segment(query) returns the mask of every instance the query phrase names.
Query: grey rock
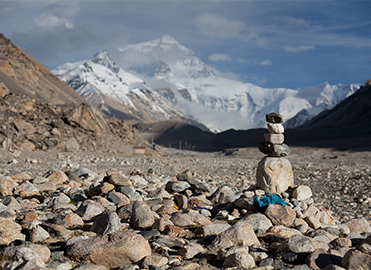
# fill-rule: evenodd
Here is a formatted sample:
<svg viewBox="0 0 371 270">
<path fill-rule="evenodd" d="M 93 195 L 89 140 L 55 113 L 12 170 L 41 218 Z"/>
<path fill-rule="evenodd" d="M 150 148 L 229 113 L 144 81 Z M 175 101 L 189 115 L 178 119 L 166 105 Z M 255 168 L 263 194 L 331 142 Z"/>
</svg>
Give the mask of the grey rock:
<svg viewBox="0 0 371 270">
<path fill-rule="evenodd" d="M 225 260 L 223 264 L 224 267 L 236 267 L 246 269 L 250 269 L 256 267 L 255 262 L 252 256 L 245 251 L 239 251 L 237 252 L 232 254 L 228 256 Z"/>
<path fill-rule="evenodd" d="M 283 157 L 287 156 L 291 154 L 291 151 L 288 145 L 283 143 L 284 144 L 274 144 L 267 142 L 263 142 L 259 144 L 258 149 L 263 153 L 271 157 Z"/>
<path fill-rule="evenodd" d="M 85 200 L 85 202 L 84 200 L 78 209 L 77 208 L 76 214 L 77 214 L 82 217 L 83 220 L 85 221 L 89 221 L 100 214 L 103 213 L 104 209 L 100 204 L 92 200 Z"/>
<path fill-rule="evenodd" d="M 213 193 L 210 199 L 210 200 L 215 202 L 216 203 L 227 203 L 235 201 L 237 198 L 236 194 L 232 191 L 230 187 L 226 186 L 221 186 Z"/>
<path fill-rule="evenodd" d="M 259 213 L 254 213 L 256 214 L 251 214 L 246 216 L 242 219 L 237 222 L 236 224 L 241 223 L 245 223 L 251 225 L 254 231 L 259 230 L 263 230 L 261 231 L 265 232 L 274 225 L 272 223 L 270 220 L 266 215 Z"/>
<path fill-rule="evenodd" d="M 109 234 L 115 232 L 122 230 L 120 219 L 116 213 L 112 212 L 107 214 L 102 214 L 96 217 L 90 230 L 98 234 L 103 235 Z"/>
<path fill-rule="evenodd" d="M 317 241 L 309 237 L 297 234 L 290 237 L 285 241 L 282 244 L 278 251 L 286 252 L 299 253 L 309 253 L 313 252 L 317 249 L 324 249 L 326 252 L 329 248 L 328 245 L 322 242 Z"/>
<path fill-rule="evenodd" d="M 135 228 L 150 228 L 153 224 L 155 222 L 155 218 L 153 213 L 147 203 L 141 201 L 137 201 L 133 203 L 132 211 L 131 222 Z"/>
<path fill-rule="evenodd" d="M 187 181 L 168 181 L 165 187 L 166 191 L 170 193 L 178 192 L 182 192 L 191 186 L 190 185 Z"/>
<path fill-rule="evenodd" d="M 188 200 L 186 196 L 181 194 L 175 194 L 174 196 L 174 200 L 176 204 L 179 209 L 186 209 L 188 206 Z"/>
<path fill-rule="evenodd" d="M 221 223 L 215 223 L 204 225 L 199 226 L 195 231 L 195 234 L 204 236 L 213 235 L 218 235 L 231 227 L 228 223 L 224 222 L 219 222 Z"/>
<path fill-rule="evenodd" d="M 199 244 L 194 242 L 190 242 L 182 247 L 182 248 L 178 250 L 177 254 L 181 255 L 184 259 L 191 259 L 195 257 L 196 255 L 201 254 L 205 252 L 205 250 L 202 245 Z"/>
</svg>

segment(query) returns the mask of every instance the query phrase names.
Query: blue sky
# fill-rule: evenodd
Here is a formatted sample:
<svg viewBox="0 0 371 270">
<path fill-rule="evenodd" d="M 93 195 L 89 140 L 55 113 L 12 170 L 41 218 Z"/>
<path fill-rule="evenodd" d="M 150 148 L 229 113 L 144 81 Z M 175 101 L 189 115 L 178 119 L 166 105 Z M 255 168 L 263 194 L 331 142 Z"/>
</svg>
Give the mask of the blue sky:
<svg viewBox="0 0 371 270">
<path fill-rule="evenodd" d="M 206 63 L 225 76 L 269 88 L 277 87 L 296 88 L 320 84 L 326 81 L 332 84 L 362 83 L 371 78 L 371 1 L 234 1 L 230 0 L 186 1 L 175 0 L 167 1 L 81 1 L 8 1 L 0 0 L 0 31 L 16 45 L 47 66 L 52 69 L 65 62 L 73 62 L 90 58 L 97 52 L 104 49 L 110 50 L 127 45 L 157 39 L 168 33 L 183 45 L 192 50 Z"/>
</svg>

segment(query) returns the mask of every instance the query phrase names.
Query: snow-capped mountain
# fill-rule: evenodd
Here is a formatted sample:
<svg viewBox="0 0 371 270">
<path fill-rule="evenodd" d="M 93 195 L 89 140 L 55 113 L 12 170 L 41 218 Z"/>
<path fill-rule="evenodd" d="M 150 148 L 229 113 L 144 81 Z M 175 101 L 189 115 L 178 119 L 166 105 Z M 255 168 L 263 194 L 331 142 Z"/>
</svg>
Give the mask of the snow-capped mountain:
<svg viewBox="0 0 371 270">
<path fill-rule="evenodd" d="M 230 128 L 243 129 L 265 127 L 265 114 L 273 111 L 282 114 L 286 122 L 300 112 L 307 115 L 305 119 L 298 116 L 296 120 L 291 122 L 290 127 L 294 127 L 314 116 L 325 109 L 330 109 L 342 100 L 356 91 L 360 85 L 336 85 L 332 86 L 327 83 L 315 86 L 298 89 L 274 88 L 268 89 L 218 76 L 216 72 L 200 60 L 195 53 L 182 45 L 170 36 L 166 35 L 159 39 L 120 48 L 114 54 L 114 59 L 118 65 L 129 72 L 133 72 L 138 76 L 147 81 L 148 85 L 156 90 L 173 103 L 181 110 L 213 130 L 225 130 Z"/>
<path fill-rule="evenodd" d="M 101 51 L 94 56 L 91 60 L 86 60 L 75 63 L 66 63 L 51 71 L 65 82 L 90 103 L 102 109 L 109 115 L 121 118 L 135 118 L 144 121 L 179 120 L 184 120 L 190 122 L 195 122 L 191 118 L 177 109 L 173 104 L 146 85 L 144 81 L 133 75 L 125 71 L 114 63 L 106 51 Z"/>
</svg>

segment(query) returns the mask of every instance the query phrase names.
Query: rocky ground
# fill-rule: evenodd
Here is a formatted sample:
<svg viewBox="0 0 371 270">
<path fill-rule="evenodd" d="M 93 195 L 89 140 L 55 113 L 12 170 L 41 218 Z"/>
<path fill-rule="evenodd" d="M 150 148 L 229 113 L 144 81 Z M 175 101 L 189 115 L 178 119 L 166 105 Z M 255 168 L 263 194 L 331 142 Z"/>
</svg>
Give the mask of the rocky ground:
<svg viewBox="0 0 371 270">
<path fill-rule="evenodd" d="M 328 149 L 293 148 L 290 157 L 296 186 L 281 195 L 290 206 L 274 204 L 262 209 L 253 207 L 253 196 L 265 193 L 254 188 L 257 164 L 264 155 L 256 148 L 231 149 L 220 153 L 201 153 L 167 149 L 168 155 L 160 156 L 153 155 L 141 156 L 107 153 L 43 151 L 1 151 L 0 177 L 0 190 L 2 201 L 0 216 L 0 256 L 3 269 L 213 269 L 221 268 L 304 269 L 371 269 L 371 211 L 371 152 L 341 152 Z"/>
</svg>

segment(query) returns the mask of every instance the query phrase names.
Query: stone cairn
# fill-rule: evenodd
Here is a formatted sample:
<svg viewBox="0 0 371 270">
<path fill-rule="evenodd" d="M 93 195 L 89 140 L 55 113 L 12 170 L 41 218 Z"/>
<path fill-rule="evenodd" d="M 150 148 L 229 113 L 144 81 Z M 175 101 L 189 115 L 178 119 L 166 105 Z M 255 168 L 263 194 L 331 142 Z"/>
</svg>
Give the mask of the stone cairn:
<svg viewBox="0 0 371 270">
<path fill-rule="evenodd" d="M 259 145 L 259 150 L 263 153 L 267 155 L 259 162 L 256 176 L 258 188 L 263 190 L 267 193 L 273 193 L 273 194 L 285 192 L 288 188 L 294 184 L 294 181 L 291 163 L 284 157 L 289 155 L 291 151 L 288 145 L 284 144 L 284 128 L 282 124 L 283 120 L 282 115 L 275 113 L 270 113 L 266 115 L 267 126 L 270 133 L 265 133 L 264 137 L 266 141 Z"/>
</svg>

